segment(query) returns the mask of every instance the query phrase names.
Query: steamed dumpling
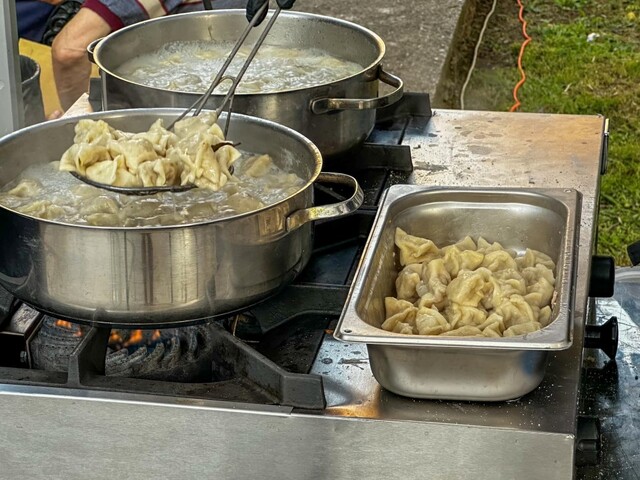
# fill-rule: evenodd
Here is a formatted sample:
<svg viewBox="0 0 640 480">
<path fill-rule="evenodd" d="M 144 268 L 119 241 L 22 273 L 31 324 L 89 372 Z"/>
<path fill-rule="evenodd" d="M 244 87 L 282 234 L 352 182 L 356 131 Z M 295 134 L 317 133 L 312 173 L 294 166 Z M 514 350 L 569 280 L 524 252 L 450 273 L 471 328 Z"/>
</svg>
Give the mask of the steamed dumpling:
<svg viewBox="0 0 640 480">
<path fill-rule="evenodd" d="M 421 275 L 422 281 L 416 285 L 416 293 L 420 296 L 419 307 L 429 307 L 442 303 L 447 292 L 447 286 L 452 279 L 445 267 L 443 260 L 438 258 L 422 264 Z"/>
<path fill-rule="evenodd" d="M 399 299 L 406 300 L 412 302 L 416 301 L 418 297 L 416 290 L 417 285 L 422 281 L 420 274 L 423 267 L 419 264 L 410 264 L 403 268 L 403 269 L 398 276 L 395 283 L 396 287 L 397 297 Z"/>
<path fill-rule="evenodd" d="M 451 329 L 451 327 L 445 317 L 434 308 L 430 308 L 422 307 L 417 312 L 415 322 L 417 333 L 421 335 L 438 335 Z"/>
<path fill-rule="evenodd" d="M 403 266 L 414 263 L 423 263 L 439 257 L 439 249 L 432 241 L 411 235 L 398 227 L 395 232 L 395 243 L 399 250 L 400 256 L 400 264 Z"/>
<path fill-rule="evenodd" d="M 404 267 L 396 279 L 397 302 L 402 301 L 402 309 L 395 318 L 387 311 L 388 330 L 408 333 L 411 326 L 412 334 L 456 336 L 463 335 L 494 337 L 521 335 L 546 327 L 551 321 L 555 279 L 552 268 L 556 266 L 551 259 L 543 253 L 529 249 L 520 258 L 515 250 L 505 250 L 499 242 L 490 243 L 481 236 L 476 244 L 470 236 L 457 243 L 438 248 L 435 243 L 428 239 L 412 236 L 397 227 L 396 241 L 400 254 L 400 262 Z"/>
</svg>

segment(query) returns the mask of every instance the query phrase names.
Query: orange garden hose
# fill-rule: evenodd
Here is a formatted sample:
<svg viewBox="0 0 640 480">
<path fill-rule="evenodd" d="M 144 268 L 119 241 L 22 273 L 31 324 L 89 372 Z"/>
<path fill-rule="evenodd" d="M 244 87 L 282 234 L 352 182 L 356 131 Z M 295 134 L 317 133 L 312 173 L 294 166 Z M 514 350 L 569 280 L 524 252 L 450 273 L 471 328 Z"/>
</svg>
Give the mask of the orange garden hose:
<svg viewBox="0 0 640 480">
<path fill-rule="evenodd" d="M 517 61 L 518 68 L 521 77 L 519 81 L 515 86 L 513 90 L 513 98 L 515 102 L 512 106 L 509 111 L 514 112 L 522 105 L 518 97 L 518 91 L 522 85 L 526 82 L 526 75 L 522 65 L 522 59 L 526 46 L 533 40 L 526 31 L 527 23 L 524 17 L 524 6 L 520 0 L 516 0 L 520 8 L 518 17 L 520 22 L 522 25 L 522 33 L 525 39 L 521 46 Z"/>
</svg>

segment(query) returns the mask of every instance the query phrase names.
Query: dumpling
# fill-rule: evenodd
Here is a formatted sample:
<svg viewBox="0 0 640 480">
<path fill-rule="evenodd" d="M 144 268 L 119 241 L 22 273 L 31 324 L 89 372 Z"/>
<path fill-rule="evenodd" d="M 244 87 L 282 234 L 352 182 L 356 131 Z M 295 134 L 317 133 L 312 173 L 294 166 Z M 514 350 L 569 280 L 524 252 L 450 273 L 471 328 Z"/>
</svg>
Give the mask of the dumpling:
<svg viewBox="0 0 640 480">
<path fill-rule="evenodd" d="M 501 337 L 505 329 L 503 317 L 495 313 L 490 314 L 484 322 L 477 327 L 482 331 L 484 336 L 493 337 Z"/>
<path fill-rule="evenodd" d="M 464 239 L 453 245 L 462 251 L 469 250 L 473 250 L 474 252 L 477 248 L 476 244 L 470 236 L 466 236 Z"/>
<path fill-rule="evenodd" d="M 477 327 L 469 325 L 466 325 L 459 328 L 442 333 L 441 336 L 482 336 L 482 331 Z"/>
<path fill-rule="evenodd" d="M 502 303 L 494 312 L 503 317 L 506 327 L 508 328 L 514 325 L 536 321 L 537 317 L 532 308 L 521 295 L 512 295 L 509 299 Z"/>
<path fill-rule="evenodd" d="M 420 308 L 417 313 L 415 323 L 418 334 L 423 335 L 438 335 L 451 329 L 449 324 L 443 315 L 439 313 L 437 309 L 433 308 Z"/>
<path fill-rule="evenodd" d="M 401 322 L 398 322 L 392 330 L 394 333 L 407 334 L 409 335 L 414 333 L 414 328 L 409 324 Z"/>
<path fill-rule="evenodd" d="M 514 325 L 505 330 L 503 334 L 504 337 L 511 337 L 531 333 L 537 331 L 541 329 L 541 324 L 537 322 L 531 322 L 527 323 Z"/>
<path fill-rule="evenodd" d="M 229 169 L 237 159 L 241 157 L 240 153 L 237 149 L 230 145 L 224 145 L 215 152 L 216 158 L 219 164 L 223 174 L 228 178 L 232 177 Z"/>
<path fill-rule="evenodd" d="M 528 286 L 527 290 L 530 301 L 539 307 L 542 307 L 550 304 L 554 293 L 554 287 L 547 280 L 544 276 L 540 276 L 536 282 Z"/>
<path fill-rule="evenodd" d="M 109 213 L 95 213 L 86 216 L 87 224 L 94 226 L 120 226 L 121 222 L 120 218 L 117 214 Z"/>
<path fill-rule="evenodd" d="M 34 180 L 24 180 L 7 192 L 7 196 L 8 195 L 14 196 L 22 198 L 31 197 L 35 195 L 39 192 L 41 188 L 41 184 Z"/>
<path fill-rule="evenodd" d="M 410 324 L 415 323 L 416 316 L 418 309 L 409 302 L 402 300 L 398 300 L 392 297 L 386 297 L 385 302 L 386 320 L 382 323 L 381 328 L 388 331 L 393 331 L 398 323 L 406 323 Z"/>
<path fill-rule="evenodd" d="M 551 321 L 551 317 L 552 311 L 550 306 L 546 306 L 542 308 L 541 308 L 539 313 L 538 316 L 538 322 L 541 324 L 542 328 L 543 328 L 549 325 Z"/>
<path fill-rule="evenodd" d="M 421 282 L 421 278 L 420 274 L 423 267 L 419 264 L 410 264 L 403 268 L 403 269 L 398 276 L 395 283 L 396 287 L 397 297 L 399 299 L 406 300 L 412 302 L 416 301 L 418 299 L 418 295 L 416 291 L 416 286 Z"/>
<path fill-rule="evenodd" d="M 553 260 L 547 255 L 539 251 L 527 248 L 524 255 L 518 258 L 517 262 L 520 269 L 524 269 L 528 267 L 534 267 L 539 264 L 541 264 L 551 270 L 555 270 L 555 264 Z"/>
<path fill-rule="evenodd" d="M 108 185 L 114 185 L 116 178 L 116 173 L 118 169 L 118 162 L 115 160 L 111 160 L 107 161 L 100 161 L 86 168 L 85 177 L 96 182 Z"/>
<path fill-rule="evenodd" d="M 505 269 L 494 272 L 494 276 L 497 280 L 501 287 L 503 294 L 507 298 L 514 294 L 525 295 L 527 292 L 527 285 L 525 280 L 521 274 L 515 269 Z"/>
<path fill-rule="evenodd" d="M 74 144 L 64 152 L 60 160 L 59 169 L 63 171 L 76 171 L 82 175 L 86 175 L 86 169 L 91 166 L 99 162 L 108 161 L 112 159 L 107 148 L 101 145 L 81 144 L 78 145 Z"/>
<path fill-rule="evenodd" d="M 74 129 L 75 131 L 74 144 L 90 144 L 90 145 L 106 147 L 108 142 L 113 139 L 115 130 L 108 125 L 105 121 L 101 120 L 96 121 L 88 119 L 83 119 L 78 121 Z"/>
<path fill-rule="evenodd" d="M 251 177 L 262 177 L 271 169 L 273 165 L 273 161 L 269 155 L 261 155 L 259 156 L 255 156 L 245 162 L 243 172 L 247 175 Z"/>
<path fill-rule="evenodd" d="M 164 128 L 162 119 L 159 119 L 155 122 L 154 122 L 147 132 L 138 133 L 133 135 L 131 139 L 144 139 L 150 142 L 158 156 L 165 156 L 168 149 L 176 144 L 178 140 L 178 136 L 172 132 L 169 131 Z"/>
<path fill-rule="evenodd" d="M 445 295 L 447 292 L 447 286 L 452 279 L 445 267 L 442 259 L 439 258 L 423 264 L 421 272 L 422 281 L 416 287 L 416 293 L 420 296 L 419 307 L 430 307 L 439 304 L 444 301 Z"/>
<path fill-rule="evenodd" d="M 492 251 L 485 254 L 482 264 L 482 266 L 494 272 L 502 270 L 511 269 L 517 269 L 518 267 L 516 262 L 509 253 L 503 250 L 495 250 L 497 251 Z"/>
<path fill-rule="evenodd" d="M 458 328 L 465 325 L 469 325 L 478 326 L 483 324 L 487 317 L 486 312 L 480 309 L 479 308 L 452 303 L 446 308 L 445 313 L 448 320 L 452 328 Z"/>
<path fill-rule="evenodd" d="M 484 254 L 471 250 L 466 250 L 462 251 L 454 245 L 455 246 L 448 247 L 444 255 L 443 259 L 445 267 L 453 279 L 457 276 L 460 270 L 474 270 L 482 264 L 484 258 Z"/>
<path fill-rule="evenodd" d="M 216 125 L 217 117 L 211 112 L 204 112 L 195 117 L 187 117 L 177 122 L 174 126 L 173 130 L 179 139 L 183 139 L 191 137 L 196 137 L 203 133 L 211 133 L 221 138 L 224 138 L 223 133 L 219 127 L 216 129 L 212 126 Z"/>
<path fill-rule="evenodd" d="M 108 196 L 104 195 L 99 195 L 89 200 L 81 206 L 80 211 L 82 215 L 89 215 L 97 213 L 110 214 L 116 214 L 118 211 L 118 206 L 114 199 Z"/>
<path fill-rule="evenodd" d="M 555 285 L 555 277 L 553 271 L 547 267 L 541 264 L 538 264 L 534 267 L 527 267 L 522 270 L 522 277 L 526 280 L 527 285 L 531 285 L 538 282 L 540 277 L 544 277 L 551 285 Z"/>
<path fill-rule="evenodd" d="M 457 277 L 450 282 L 446 289 L 447 298 L 452 302 L 460 305 L 477 307 L 484 297 L 486 292 L 492 287 L 491 283 L 489 279 L 491 274 L 489 270 L 482 268 L 475 271 L 461 271 Z"/>
<path fill-rule="evenodd" d="M 409 264 L 428 262 L 439 257 L 439 248 L 430 240 L 410 235 L 397 226 L 395 233 L 395 243 L 399 250 L 400 254 L 400 262 L 401 266 L 405 266 Z"/>
<path fill-rule="evenodd" d="M 115 141 L 109 142 L 108 148 L 110 153 L 113 158 L 122 155 L 127 169 L 133 174 L 137 174 L 139 166 L 143 163 L 157 159 L 158 155 L 155 150 L 153 144 L 145 138 L 133 138 L 127 140 Z"/>
</svg>

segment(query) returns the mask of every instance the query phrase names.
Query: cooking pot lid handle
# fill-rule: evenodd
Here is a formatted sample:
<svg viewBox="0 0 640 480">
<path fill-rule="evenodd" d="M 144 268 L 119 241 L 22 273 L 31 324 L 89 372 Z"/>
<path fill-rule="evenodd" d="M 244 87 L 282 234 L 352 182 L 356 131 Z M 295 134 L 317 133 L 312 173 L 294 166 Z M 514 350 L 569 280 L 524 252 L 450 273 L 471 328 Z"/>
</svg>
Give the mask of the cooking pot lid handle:
<svg viewBox="0 0 640 480">
<path fill-rule="evenodd" d="M 382 82 L 395 88 L 392 92 L 386 95 L 368 99 L 329 98 L 324 98 L 316 99 L 311 101 L 311 109 L 314 114 L 324 114 L 332 111 L 349 110 L 363 110 L 383 108 L 399 101 L 403 95 L 404 85 L 402 79 L 385 71 L 380 67 L 378 71 L 378 79 Z"/>
<path fill-rule="evenodd" d="M 363 203 L 364 195 L 356 179 L 348 175 L 337 173 L 321 172 L 317 178 L 317 182 L 347 185 L 353 188 L 353 194 L 347 199 L 341 202 L 333 204 L 312 207 L 296 211 L 287 217 L 286 223 L 287 231 L 292 231 L 300 227 L 306 223 L 322 219 L 335 218 L 347 215 L 356 211 Z"/>
</svg>

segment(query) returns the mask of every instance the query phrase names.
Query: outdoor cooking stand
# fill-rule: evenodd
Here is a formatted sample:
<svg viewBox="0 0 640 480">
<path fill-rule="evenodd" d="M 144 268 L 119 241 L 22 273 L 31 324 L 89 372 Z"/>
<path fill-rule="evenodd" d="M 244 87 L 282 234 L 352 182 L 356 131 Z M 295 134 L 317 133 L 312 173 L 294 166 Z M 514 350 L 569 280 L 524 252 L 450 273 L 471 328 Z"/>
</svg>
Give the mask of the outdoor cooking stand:
<svg viewBox="0 0 640 480">
<path fill-rule="evenodd" d="M 363 206 L 349 217 L 316 223 L 313 256 L 296 281 L 272 298 L 243 313 L 195 326 L 143 332 L 141 344 L 113 343 L 118 331 L 55 320 L 0 294 L 0 455 L 4 454 L 0 478 L 48 478 L 44 466 L 71 479 L 93 477 L 97 472 L 120 471 L 132 478 L 167 477 L 244 479 L 249 478 L 344 479 L 358 476 L 393 479 L 419 478 L 568 479 L 575 475 L 575 465 L 598 462 L 600 439 L 597 417 L 579 417 L 580 390 L 583 345 L 615 355 L 618 329 L 614 319 L 595 326 L 594 302 L 587 297 L 607 294 L 611 264 L 593 265 L 598 177 L 603 169 L 605 125 L 601 117 L 431 110 L 428 94 L 406 94 L 403 101 L 378 113 L 376 127 L 362 148 L 341 158 L 326 159 L 325 169 L 354 175 L 366 193 Z M 333 334 L 384 190 L 396 183 L 443 186 L 477 186 L 574 188 L 583 193 L 572 348 L 551 355 L 545 379 L 535 391 L 513 402 L 481 403 L 412 400 L 386 392 L 373 380 L 365 346 L 335 341 Z M 316 202 L 328 204 L 344 197 L 339 188 L 315 187 Z M 606 370 L 586 374 L 589 379 L 612 376 L 610 363 Z"/>
</svg>

